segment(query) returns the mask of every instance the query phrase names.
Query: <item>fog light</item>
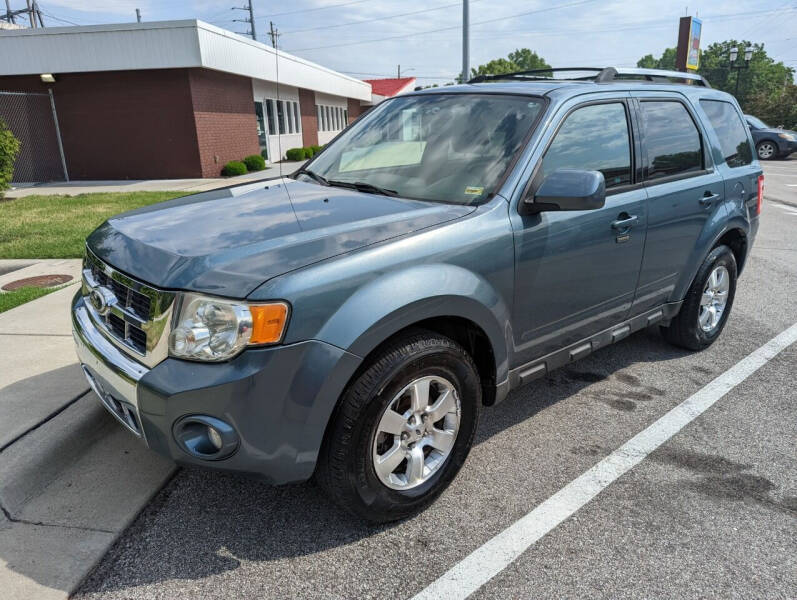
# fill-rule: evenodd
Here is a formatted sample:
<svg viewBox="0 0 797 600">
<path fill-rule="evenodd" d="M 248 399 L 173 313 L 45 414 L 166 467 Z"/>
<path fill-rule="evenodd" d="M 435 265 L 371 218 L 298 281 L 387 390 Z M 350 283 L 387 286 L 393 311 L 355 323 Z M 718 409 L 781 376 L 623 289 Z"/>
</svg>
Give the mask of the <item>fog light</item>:
<svg viewBox="0 0 797 600">
<path fill-rule="evenodd" d="M 239 438 L 236 431 L 231 425 L 220 419 L 206 415 L 189 415 L 177 421 L 173 426 L 173 432 L 174 438 L 180 448 L 189 455 L 195 458 L 214 461 L 226 458 L 233 454 L 239 445 Z"/>
<path fill-rule="evenodd" d="M 220 433 L 216 429 L 211 426 L 208 426 L 208 436 L 211 443 L 217 450 L 221 449 L 223 445 L 223 441 Z"/>
</svg>

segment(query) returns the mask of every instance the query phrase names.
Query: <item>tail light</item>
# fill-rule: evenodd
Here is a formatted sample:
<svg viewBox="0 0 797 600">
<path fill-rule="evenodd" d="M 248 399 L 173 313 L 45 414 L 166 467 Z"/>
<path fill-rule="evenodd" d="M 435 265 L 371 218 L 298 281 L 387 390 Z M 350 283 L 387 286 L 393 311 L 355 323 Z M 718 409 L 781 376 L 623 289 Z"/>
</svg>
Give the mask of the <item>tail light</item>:
<svg viewBox="0 0 797 600">
<path fill-rule="evenodd" d="M 764 180 L 764 175 L 762 174 L 758 176 L 757 183 L 757 195 L 756 216 L 761 214 L 763 200 Z"/>
</svg>

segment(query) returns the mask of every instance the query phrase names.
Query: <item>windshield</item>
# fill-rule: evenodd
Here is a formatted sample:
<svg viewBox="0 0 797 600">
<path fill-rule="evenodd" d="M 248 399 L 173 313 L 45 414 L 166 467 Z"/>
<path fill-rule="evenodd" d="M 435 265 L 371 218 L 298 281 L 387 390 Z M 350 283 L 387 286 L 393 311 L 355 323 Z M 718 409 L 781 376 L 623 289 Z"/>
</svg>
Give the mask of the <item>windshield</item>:
<svg viewBox="0 0 797 600">
<path fill-rule="evenodd" d="M 418 199 L 463 204 L 476 204 L 484 201 L 493 193 L 522 145 L 542 106 L 541 99 L 521 96 L 476 94 L 428 94 L 397 98 L 384 102 L 355 123 L 308 165 L 311 174 L 297 175 L 303 180 L 352 187 L 363 190 Z"/>
<path fill-rule="evenodd" d="M 758 129 L 766 129 L 770 127 L 758 118 L 753 116 L 747 115 L 746 118 L 749 123 L 754 127 Z"/>
</svg>

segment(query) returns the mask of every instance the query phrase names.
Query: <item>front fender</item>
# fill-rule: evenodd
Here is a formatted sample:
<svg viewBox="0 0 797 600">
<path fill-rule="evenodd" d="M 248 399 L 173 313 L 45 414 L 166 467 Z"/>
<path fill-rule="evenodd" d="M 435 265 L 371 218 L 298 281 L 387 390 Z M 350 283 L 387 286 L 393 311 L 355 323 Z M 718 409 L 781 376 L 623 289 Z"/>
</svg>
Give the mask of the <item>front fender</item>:
<svg viewBox="0 0 797 600">
<path fill-rule="evenodd" d="M 319 332 L 318 338 L 364 358 L 388 337 L 417 322 L 436 317 L 458 317 L 470 320 L 484 331 L 491 343 L 495 362 L 496 382 L 505 381 L 508 371 L 508 357 L 510 312 L 502 297 L 483 277 L 464 268 L 448 264 L 425 264 L 411 267 L 386 274 L 366 284 L 349 297 L 327 321 Z"/>
</svg>

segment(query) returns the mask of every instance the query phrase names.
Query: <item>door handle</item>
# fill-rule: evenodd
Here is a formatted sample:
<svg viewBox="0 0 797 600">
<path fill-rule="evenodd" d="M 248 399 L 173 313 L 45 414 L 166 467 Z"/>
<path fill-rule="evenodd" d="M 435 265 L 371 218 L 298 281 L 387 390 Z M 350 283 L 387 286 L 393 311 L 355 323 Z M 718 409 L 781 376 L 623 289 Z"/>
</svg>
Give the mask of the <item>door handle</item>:
<svg viewBox="0 0 797 600">
<path fill-rule="evenodd" d="M 613 221 L 611 225 L 613 229 L 620 231 L 627 230 L 637 224 L 638 220 L 638 216 L 632 215 L 622 214 L 620 219 Z"/>
<path fill-rule="evenodd" d="M 707 191 L 704 195 L 699 201 L 701 206 L 708 207 L 712 204 L 714 200 L 719 199 L 720 195 L 715 193 L 711 193 Z"/>
</svg>

